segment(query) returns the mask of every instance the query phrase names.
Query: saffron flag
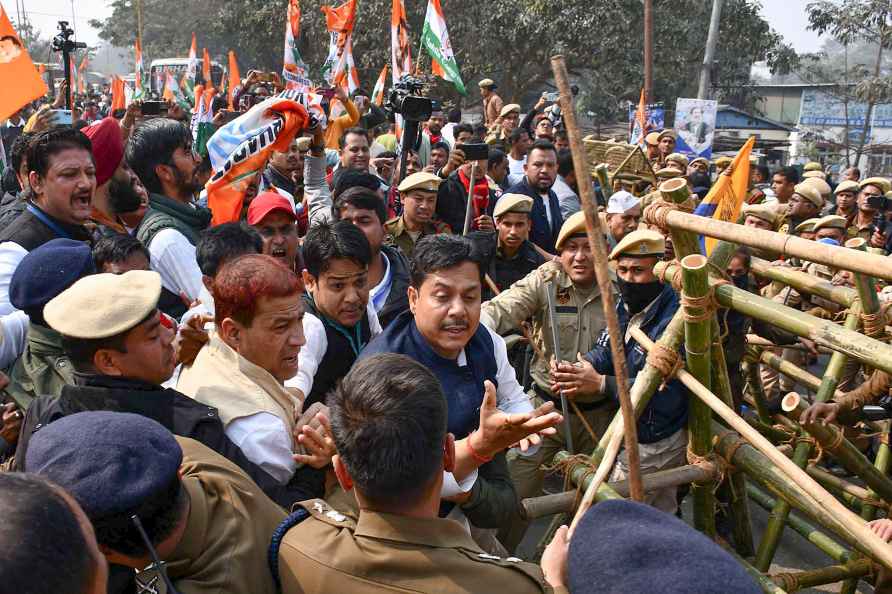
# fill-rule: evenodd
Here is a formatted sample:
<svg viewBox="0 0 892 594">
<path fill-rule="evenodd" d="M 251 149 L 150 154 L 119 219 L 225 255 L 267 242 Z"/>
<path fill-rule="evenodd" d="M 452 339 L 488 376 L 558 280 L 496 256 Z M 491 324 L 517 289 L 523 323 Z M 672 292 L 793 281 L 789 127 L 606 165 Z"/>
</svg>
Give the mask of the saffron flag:
<svg viewBox="0 0 892 594">
<path fill-rule="evenodd" d="M 228 95 L 229 110 L 235 110 L 234 99 L 235 90 L 241 85 L 241 79 L 235 53 L 234 51 L 230 50 L 228 54 L 229 62 L 228 68 L 229 72 Z"/>
<path fill-rule="evenodd" d="M 727 222 L 736 222 L 740 214 L 743 203 L 746 198 L 750 175 L 750 155 L 754 145 L 755 137 L 751 136 L 737 154 L 729 167 L 725 169 L 702 201 L 697 207 L 694 213 L 703 216 Z M 714 238 L 706 238 L 704 244 L 706 254 L 709 255 L 717 242 Z"/>
<path fill-rule="evenodd" d="M 172 73 L 169 70 L 165 72 L 165 80 L 164 89 L 162 97 L 165 100 L 177 103 L 180 107 L 186 111 L 190 110 L 191 106 Z"/>
<path fill-rule="evenodd" d="M 355 22 L 356 12 L 356 0 L 349 0 L 337 8 L 323 5 L 322 9 L 326 16 L 326 23 L 330 36 L 329 54 L 322 68 L 323 77 L 332 86 L 342 88 L 348 95 L 359 87 L 358 74 L 353 60 L 352 47 L 352 33 Z M 344 111 L 344 107 L 339 103 L 332 103 L 331 116 L 335 117 Z"/>
<path fill-rule="evenodd" d="M 78 93 L 82 94 L 86 94 L 86 70 L 88 63 L 88 56 L 85 54 L 78 68 L 77 89 Z"/>
<path fill-rule="evenodd" d="M 372 101 L 375 105 L 380 106 L 383 104 L 384 100 L 385 89 L 388 66 L 385 64 L 378 78 L 372 93 Z"/>
<path fill-rule="evenodd" d="M 213 83 L 211 71 L 211 63 L 209 55 L 207 48 L 203 48 L 202 71 L 204 82 L 205 87 L 213 87 Z"/>
<path fill-rule="evenodd" d="M 206 185 L 209 206 L 213 213 L 212 225 L 239 221 L 247 187 L 263 169 L 272 151 L 286 151 L 296 135 L 309 125 L 310 118 L 305 107 L 296 101 L 279 97 L 271 97 L 255 105 L 246 113 L 218 129 L 207 142 L 207 148 L 214 173 Z"/>
<path fill-rule="evenodd" d="M 112 77 L 111 86 L 112 96 L 110 108 L 110 112 L 113 112 L 117 110 L 126 108 L 126 100 L 123 80 L 116 75 Z"/>
<path fill-rule="evenodd" d="M 412 73 L 412 67 L 407 18 L 403 0 L 392 0 L 391 35 L 391 54 L 392 82 L 396 83 L 404 75 Z"/>
<path fill-rule="evenodd" d="M 422 35 L 422 44 L 431 56 L 432 60 L 432 70 L 433 74 L 453 83 L 457 90 L 463 95 L 467 95 L 451 45 L 442 8 L 439 0 L 429 0 Z"/>
<path fill-rule="evenodd" d="M 144 70 L 140 38 L 137 37 L 135 45 L 135 89 L 133 95 L 133 100 L 139 100 L 143 99 L 145 94 L 143 77 L 144 75 Z"/>
<path fill-rule="evenodd" d="M 198 66 L 197 49 L 196 36 L 194 32 L 192 34 L 191 44 L 189 52 L 187 68 L 183 79 L 183 83 L 187 90 L 190 94 L 194 92 Z"/>
<path fill-rule="evenodd" d="M 300 38 L 300 20 L 301 14 L 299 0 L 289 0 L 286 16 L 286 27 L 283 68 L 283 77 L 286 89 L 294 89 L 306 92 L 312 84 L 308 77 L 308 68 L 301 55 L 298 47 Z"/>
<path fill-rule="evenodd" d="M 69 92 L 71 99 L 71 105 L 74 106 L 76 97 L 80 83 L 78 81 L 78 71 L 75 62 L 73 53 L 69 55 L 69 63 L 70 83 Z"/>
</svg>

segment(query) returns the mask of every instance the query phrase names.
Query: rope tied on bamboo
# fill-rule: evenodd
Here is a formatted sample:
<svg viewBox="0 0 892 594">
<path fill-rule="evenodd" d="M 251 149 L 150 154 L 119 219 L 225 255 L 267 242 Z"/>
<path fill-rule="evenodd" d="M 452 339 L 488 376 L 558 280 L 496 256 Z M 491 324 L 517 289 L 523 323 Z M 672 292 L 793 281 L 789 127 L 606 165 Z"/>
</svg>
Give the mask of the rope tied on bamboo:
<svg viewBox="0 0 892 594">
<path fill-rule="evenodd" d="M 709 476 L 705 478 L 694 480 L 692 484 L 701 485 L 706 485 L 712 482 L 714 486 L 714 492 L 724 482 L 727 470 L 729 472 L 729 465 L 722 459 L 714 453 L 707 454 L 706 456 L 700 456 L 694 452 L 689 444 L 686 451 L 687 464 L 697 466 L 709 472 Z"/>
<path fill-rule="evenodd" d="M 888 338 L 885 326 L 885 315 L 882 311 L 875 313 L 861 313 L 861 318 L 864 334 L 869 337 L 877 340 L 884 341 Z"/>
<path fill-rule="evenodd" d="M 796 445 L 803 444 L 807 444 L 810 448 L 814 448 L 816 451 L 816 455 L 808 460 L 807 465 L 815 465 L 819 464 L 823 457 L 825 451 L 821 444 L 811 436 L 807 435 L 800 435 L 795 437 L 794 441 Z"/>
<path fill-rule="evenodd" d="M 680 211 L 690 213 L 694 212 L 695 205 L 693 201 L 689 199 L 679 204 L 674 202 L 666 201 L 662 196 L 658 196 L 646 207 L 643 213 L 644 220 L 651 224 L 656 226 L 665 234 L 669 232 L 667 221 L 668 214 L 673 211 Z"/>
<path fill-rule="evenodd" d="M 797 576 L 791 573 L 780 573 L 776 574 L 773 574 L 769 576 L 774 583 L 786 592 L 794 592 L 801 589 L 798 578 Z"/>
<path fill-rule="evenodd" d="M 683 366 L 683 362 L 677 351 L 668 348 L 659 342 L 656 342 L 646 357 L 646 363 L 656 369 L 663 379 L 659 388 L 660 391 L 663 390 L 668 382 L 675 378 L 676 374 Z"/>
<path fill-rule="evenodd" d="M 573 486 L 572 473 L 576 466 L 580 466 L 584 468 L 582 476 L 575 486 L 576 493 L 573 508 L 576 509 L 580 503 L 588 482 L 597 472 L 597 466 L 593 464 L 591 457 L 583 454 L 576 454 L 568 457 L 550 466 L 544 466 L 545 474 L 564 473 L 564 491 L 570 490 Z"/>
<path fill-rule="evenodd" d="M 661 283 L 670 285 L 677 292 L 682 292 L 682 270 L 678 260 L 673 260 L 666 263 L 666 265 L 659 270 L 658 279 Z M 668 272 L 670 268 L 674 268 L 674 272 L 671 278 L 668 278 Z"/>
<path fill-rule="evenodd" d="M 727 473 L 737 472 L 736 466 L 733 463 L 733 459 L 738 449 L 748 443 L 735 432 L 730 431 L 715 435 L 713 441 L 715 455 L 721 460 Z M 727 439 L 730 441 L 730 445 L 724 446 L 727 450 L 724 454 L 720 453 L 716 447 Z"/>
</svg>

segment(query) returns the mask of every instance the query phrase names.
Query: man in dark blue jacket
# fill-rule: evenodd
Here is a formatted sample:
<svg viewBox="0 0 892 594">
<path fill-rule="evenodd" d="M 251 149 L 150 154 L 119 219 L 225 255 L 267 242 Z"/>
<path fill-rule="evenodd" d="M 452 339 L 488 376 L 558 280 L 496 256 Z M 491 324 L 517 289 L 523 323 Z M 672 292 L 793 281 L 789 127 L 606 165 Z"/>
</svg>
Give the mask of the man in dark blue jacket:
<svg viewBox="0 0 892 594">
<path fill-rule="evenodd" d="M 537 140 L 529 150 L 524 168 L 525 176 L 520 182 L 510 187 L 506 193 L 526 195 L 533 199 L 533 206 L 530 215 L 532 225 L 528 239 L 548 253 L 556 254 L 555 243 L 563 222 L 558 197 L 552 189 L 557 175 L 557 154 L 553 144 L 546 140 Z"/>
<path fill-rule="evenodd" d="M 620 294 L 616 308 L 623 337 L 630 386 L 645 365 L 647 353 L 629 334 L 629 327 L 638 327 L 654 341 L 660 337 L 679 307 L 679 297 L 669 284 L 664 285 L 654 276 L 653 267 L 663 256 L 665 245 L 664 237 L 655 231 L 638 230 L 624 237 L 610 254 L 610 259 L 615 260 Z M 637 425 L 642 475 L 680 466 L 686 463 L 688 395 L 682 384 L 676 379 L 669 382 L 655 394 L 639 417 Z M 607 392 L 616 398 L 617 392 L 608 332 L 605 328 L 592 350 L 577 364 L 562 363 L 553 372 L 555 393 L 562 389 L 569 396 Z M 676 513 L 676 487 L 646 493 L 645 502 L 669 513 Z M 625 480 L 628 471 L 626 453 L 621 452 L 610 480 Z"/>
</svg>

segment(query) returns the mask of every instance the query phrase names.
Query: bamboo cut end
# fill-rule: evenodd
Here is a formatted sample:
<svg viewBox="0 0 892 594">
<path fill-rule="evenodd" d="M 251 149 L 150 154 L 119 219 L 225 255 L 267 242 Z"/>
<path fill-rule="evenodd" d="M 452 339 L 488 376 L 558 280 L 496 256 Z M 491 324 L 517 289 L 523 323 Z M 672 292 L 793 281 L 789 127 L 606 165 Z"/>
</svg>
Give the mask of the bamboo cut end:
<svg viewBox="0 0 892 594">
<path fill-rule="evenodd" d="M 674 178 L 664 182 L 659 185 L 659 190 L 664 200 L 678 204 L 685 202 L 690 196 L 690 192 L 685 178 Z"/>
<path fill-rule="evenodd" d="M 866 250 L 867 244 L 867 240 L 861 237 L 858 237 L 847 240 L 843 245 L 847 248 L 863 251 Z"/>
<path fill-rule="evenodd" d="M 675 178 L 662 182 L 659 186 L 659 190 L 662 192 L 673 192 L 677 191 L 680 187 L 687 187 L 687 179 L 679 177 L 681 178 Z"/>
<path fill-rule="evenodd" d="M 706 257 L 700 254 L 692 254 L 683 258 L 681 262 L 682 267 L 687 270 L 700 270 L 704 268 L 708 265 L 708 261 Z"/>
<path fill-rule="evenodd" d="M 788 413 L 794 411 L 798 408 L 801 398 L 799 394 L 795 392 L 790 392 L 782 399 L 781 406 L 783 411 Z"/>
</svg>

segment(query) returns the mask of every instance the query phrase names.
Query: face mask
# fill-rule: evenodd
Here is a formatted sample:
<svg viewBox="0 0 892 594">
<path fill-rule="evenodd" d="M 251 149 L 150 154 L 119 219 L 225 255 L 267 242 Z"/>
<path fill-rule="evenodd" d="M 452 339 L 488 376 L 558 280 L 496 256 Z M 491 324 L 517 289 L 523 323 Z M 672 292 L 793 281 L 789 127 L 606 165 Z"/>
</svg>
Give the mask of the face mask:
<svg viewBox="0 0 892 594">
<path fill-rule="evenodd" d="M 748 289 L 748 274 L 742 274 L 740 275 L 733 275 L 730 277 L 733 283 L 736 287 L 744 290 Z"/>
<path fill-rule="evenodd" d="M 645 283 L 636 283 L 624 281 L 623 279 L 617 278 L 618 283 L 621 295 L 627 308 L 632 315 L 636 314 L 643 310 L 653 301 L 658 297 L 662 290 L 663 286 L 661 282 L 657 281 L 653 281 Z"/>
</svg>

